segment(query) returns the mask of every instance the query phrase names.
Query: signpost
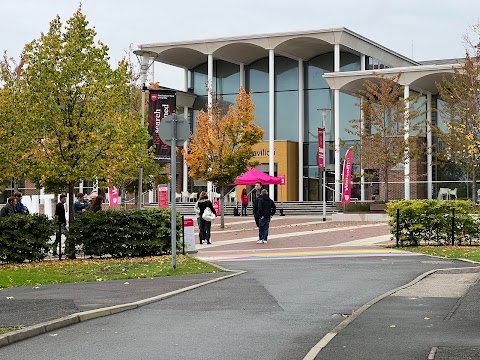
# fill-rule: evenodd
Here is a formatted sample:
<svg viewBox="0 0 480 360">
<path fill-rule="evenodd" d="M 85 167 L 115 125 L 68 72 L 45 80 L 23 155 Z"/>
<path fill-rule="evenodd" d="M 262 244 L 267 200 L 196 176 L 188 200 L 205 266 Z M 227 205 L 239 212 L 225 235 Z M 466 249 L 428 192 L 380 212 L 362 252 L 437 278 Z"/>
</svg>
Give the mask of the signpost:
<svg viewBox="0 0 480 360">
<path fill-rule="evenodd" d="M 176 146 L 183 146 L 183 144 L 188 138 L 190 134 L 190 126 L 188 120 L 182 116 L 178 116 L 174 113 L 163 118 L 161 122 L 158 125 L 158 133 L 161 139 L 164 143 L 168 143 L 170 140 L 171 146 L 171 192 L 170 190 L 172 209 L 171 210 L 171 240 L 172 262 L 172 270 L 176 270 L 176 200 L 175 195 L 176 191 Z"/>
</svg>

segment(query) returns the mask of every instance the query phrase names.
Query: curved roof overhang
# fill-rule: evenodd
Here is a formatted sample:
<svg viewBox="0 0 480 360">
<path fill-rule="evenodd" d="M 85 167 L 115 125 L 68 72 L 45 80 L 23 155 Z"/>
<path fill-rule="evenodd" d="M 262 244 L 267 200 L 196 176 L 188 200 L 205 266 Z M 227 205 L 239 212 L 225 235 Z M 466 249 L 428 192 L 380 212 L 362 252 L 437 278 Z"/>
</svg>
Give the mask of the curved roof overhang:
<svg viewBox="0 0 480 360">
<path fill-rule="evenodd" d="M 340 50 L 374 57 L 382 62 L 391 66 L 405 66 L 420 65 L 418 63 L 379 45 L 345 28 L 314 31 L 286 33 L 226 38 L 186 42 L 150 44 L 141 45 L 134 53 L 141 56 L 149 56 L 160 62 L 184 68 L 192 69 L 206 62 L 210 53 L 216 58 L 238 64 L 242 63 L 246 65 L 268 56 L 269 50 L 273 49 L 276 54 L 285 56 L 293 59 L 306 61 L 316 56 L 333 51 L 336 44 L 340 45 Z"/>
<path fill-rule="evenodd" d="M 458 64 L 438 65 L 427 65 L 399 68 L 393 68 L 373 70 L 333 73 L 327 73 L 323 75 L 331 89 L 337 89 L 343 92 L 353 94 L 358 94 L 363 87 L 363 83 L 367 80 L 374 82 L 378 82 L 381 76 L 393 79 L 400 74 L 398 82 L 402 85 L 409 85 L 411 89 L 423 94 L 429 93 L 434 94 L 438 94 L 436 83 L 441 83 L 444 78 L 450 79 L 454 72 L 454 68 L 460 68 L 462 65 Z"/>
</svg>

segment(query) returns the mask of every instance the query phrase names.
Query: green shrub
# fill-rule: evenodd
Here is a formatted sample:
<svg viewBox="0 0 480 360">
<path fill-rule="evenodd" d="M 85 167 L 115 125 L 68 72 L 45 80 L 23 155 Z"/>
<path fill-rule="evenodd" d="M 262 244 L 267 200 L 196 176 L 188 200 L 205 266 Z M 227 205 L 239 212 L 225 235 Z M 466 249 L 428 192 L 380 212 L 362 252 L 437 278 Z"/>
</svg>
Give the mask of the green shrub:
<svg viewBox="0 0 480 360">
<path fill-rule="evenodd" d="M 114 257 L 137 257 L 161 255 L 171 253 L 171 209 L 150 209 L 146 210 L 108 210 L 95 213 L 87 212 L 78 218 L 71 227 L 68 240 L 73 242 L 76 246 L 81 246 L 86 255 L 104 256 L 108 254 Z M 182 226 L 180 217 L 178 213 L 176 217 L 177 239 L 177 244 L 179 244 Z"/>
<path fill-rule="evenodd" d="M 33 214 L 29 215 L 14 215 L 0 218 L 0 261 L 5 262 L 11 262 L 36 261 L 44 259 L 49 249 L 49 245 L 50 237 L 55 234 L 54 221 L 50 219 L 45 215 L 41 214 Z"/>
<path fill-rule="evenodd" d="M 422 243 L 429 244 L 433 242 L 439 245 L 448 244 L 452 244 L 452 234 L 454 238 L 454 243 L 461 245 L 462 243 L 476 241 L 479 239 L 479 229 L 480 222 L 478 216 L 479 210 L 478 205 L 469 200 L 400 200 L 402 201 L 391 202 L 387 204 L 387 213 L 390 217 L 389 224 L 391 228 L 391 233 L 396 236 L 398 227 L 399 240 L 403 246 L 404 241 L 411 245 L 416 246 Z M 400 211 L 399 222 L 397 225 L 397 208 Z"/>
</svg>

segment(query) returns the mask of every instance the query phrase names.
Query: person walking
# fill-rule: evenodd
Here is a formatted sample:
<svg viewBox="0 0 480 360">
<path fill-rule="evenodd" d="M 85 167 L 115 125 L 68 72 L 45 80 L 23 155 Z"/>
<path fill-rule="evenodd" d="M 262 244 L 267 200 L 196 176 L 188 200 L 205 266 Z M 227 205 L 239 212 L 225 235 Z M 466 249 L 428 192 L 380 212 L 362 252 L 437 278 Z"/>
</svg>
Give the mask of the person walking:
<svg viewBox="0 0 480 360">
<path fill-rule="evenodd" d="M 58 228 L 57 227 L 56 239 L 54 244 L 55 246 L 53 253 L 55 257 L 57 254 L 57 246 L 58 248 L 58 254 L 61 259 L 61 237 L 64 230 L 66 226 L 66 220 L 65 209 L 64 205 L 67 200 L 67 196 L 65 194 L 61 194 L 59 198 L 59 202 L 56 204 L 55 213 L 56 220 Z"/>
<path fill-rule="evenodd" d="M 101 195 L 97 195 L 94 199 L 92 203 L 87 207 L 86 211 L 92 211 L 96 213 L 97 212 L 102 210 L 103 198 Z"/>
<path fill-rule="evenodd" d="M 269 230 L 269 226 L 271 218 L 276 212 L 276 206 L 272 199 L 269 198 L 267 190 L 263 189 L 261 192 L 261 196 L 258 200 L 259 224 L 259 239 L 256 243 L 267 243 Z"/>
<path fill-rule="evenodd" d="M 9 197 L 6 204 L 0 211 L 0 217 L 8 217 L 8 216 L 16 214 L 15 207 L 16 202 L 16 198 L 14 197 Z"/>
<path fill-rule="evenodd" d="M 211 232 L 211 220 L 205 219 L 208 216 L 204 216 L 205 212 L 209 213 L 210 212 L 216 216 L 216 212 L 211 201 L 209 200 L 206 191 L 201 191 L 197 204 L 199 211 L 198 216 L 199 214 L 199 239 L 201 245 L 205 240 L 208 244 L 212 244 L 210 239 L 211 237 L 210 230 Z"/>
<path fill-rule="evenodd" d="M 259 227 L 259 221 L 260 215 L 259 217 L 258 201 L 261 196 L 262 184 L 259 180 L 255 184 L 254 190 L 252 196 L 253 209 L 253 213 L 255 221 L 257 227 Z M 263 239 L 259 238 L 259 242 Z"/>
<path fill-rule="evenodd" d="M 241 196 L 241 206 L 242 204 L 241 212 L 241 216 L 247 216 L 247 209 L 249 201 L 248 200 L 248 196 L 246 188 L 245 187 L 242 191 Z"/>
<path fill-rule="evenodd" d="M 22 202 L 23 195 L 22 193 L 17 191 L 16 193 L 15 191 L 14 197 L 16 198 L 15 211 L 18 214 L 23 214 L 28 215 L 29 213 L 27 206 L 25 206 Z"/>
</svg>

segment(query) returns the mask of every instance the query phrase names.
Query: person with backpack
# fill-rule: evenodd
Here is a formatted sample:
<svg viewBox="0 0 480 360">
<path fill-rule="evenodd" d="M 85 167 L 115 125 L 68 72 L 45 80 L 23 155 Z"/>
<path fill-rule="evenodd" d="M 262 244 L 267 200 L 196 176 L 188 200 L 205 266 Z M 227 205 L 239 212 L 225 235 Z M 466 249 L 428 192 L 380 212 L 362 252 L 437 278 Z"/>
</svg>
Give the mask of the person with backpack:
<svg viewBox="0 0 480 360">
<path fill-rule="evenodd" d="M 259 239 L 256 243 L 267 243 L 269 230 L 269 226 L 271 218 L 276 212 L 276 206 L 272 199 L 269 198 L 267 190 L 263 189 L 261 192 L 261 196 L 258 200 L 259 225 Z"/>
</svg>

